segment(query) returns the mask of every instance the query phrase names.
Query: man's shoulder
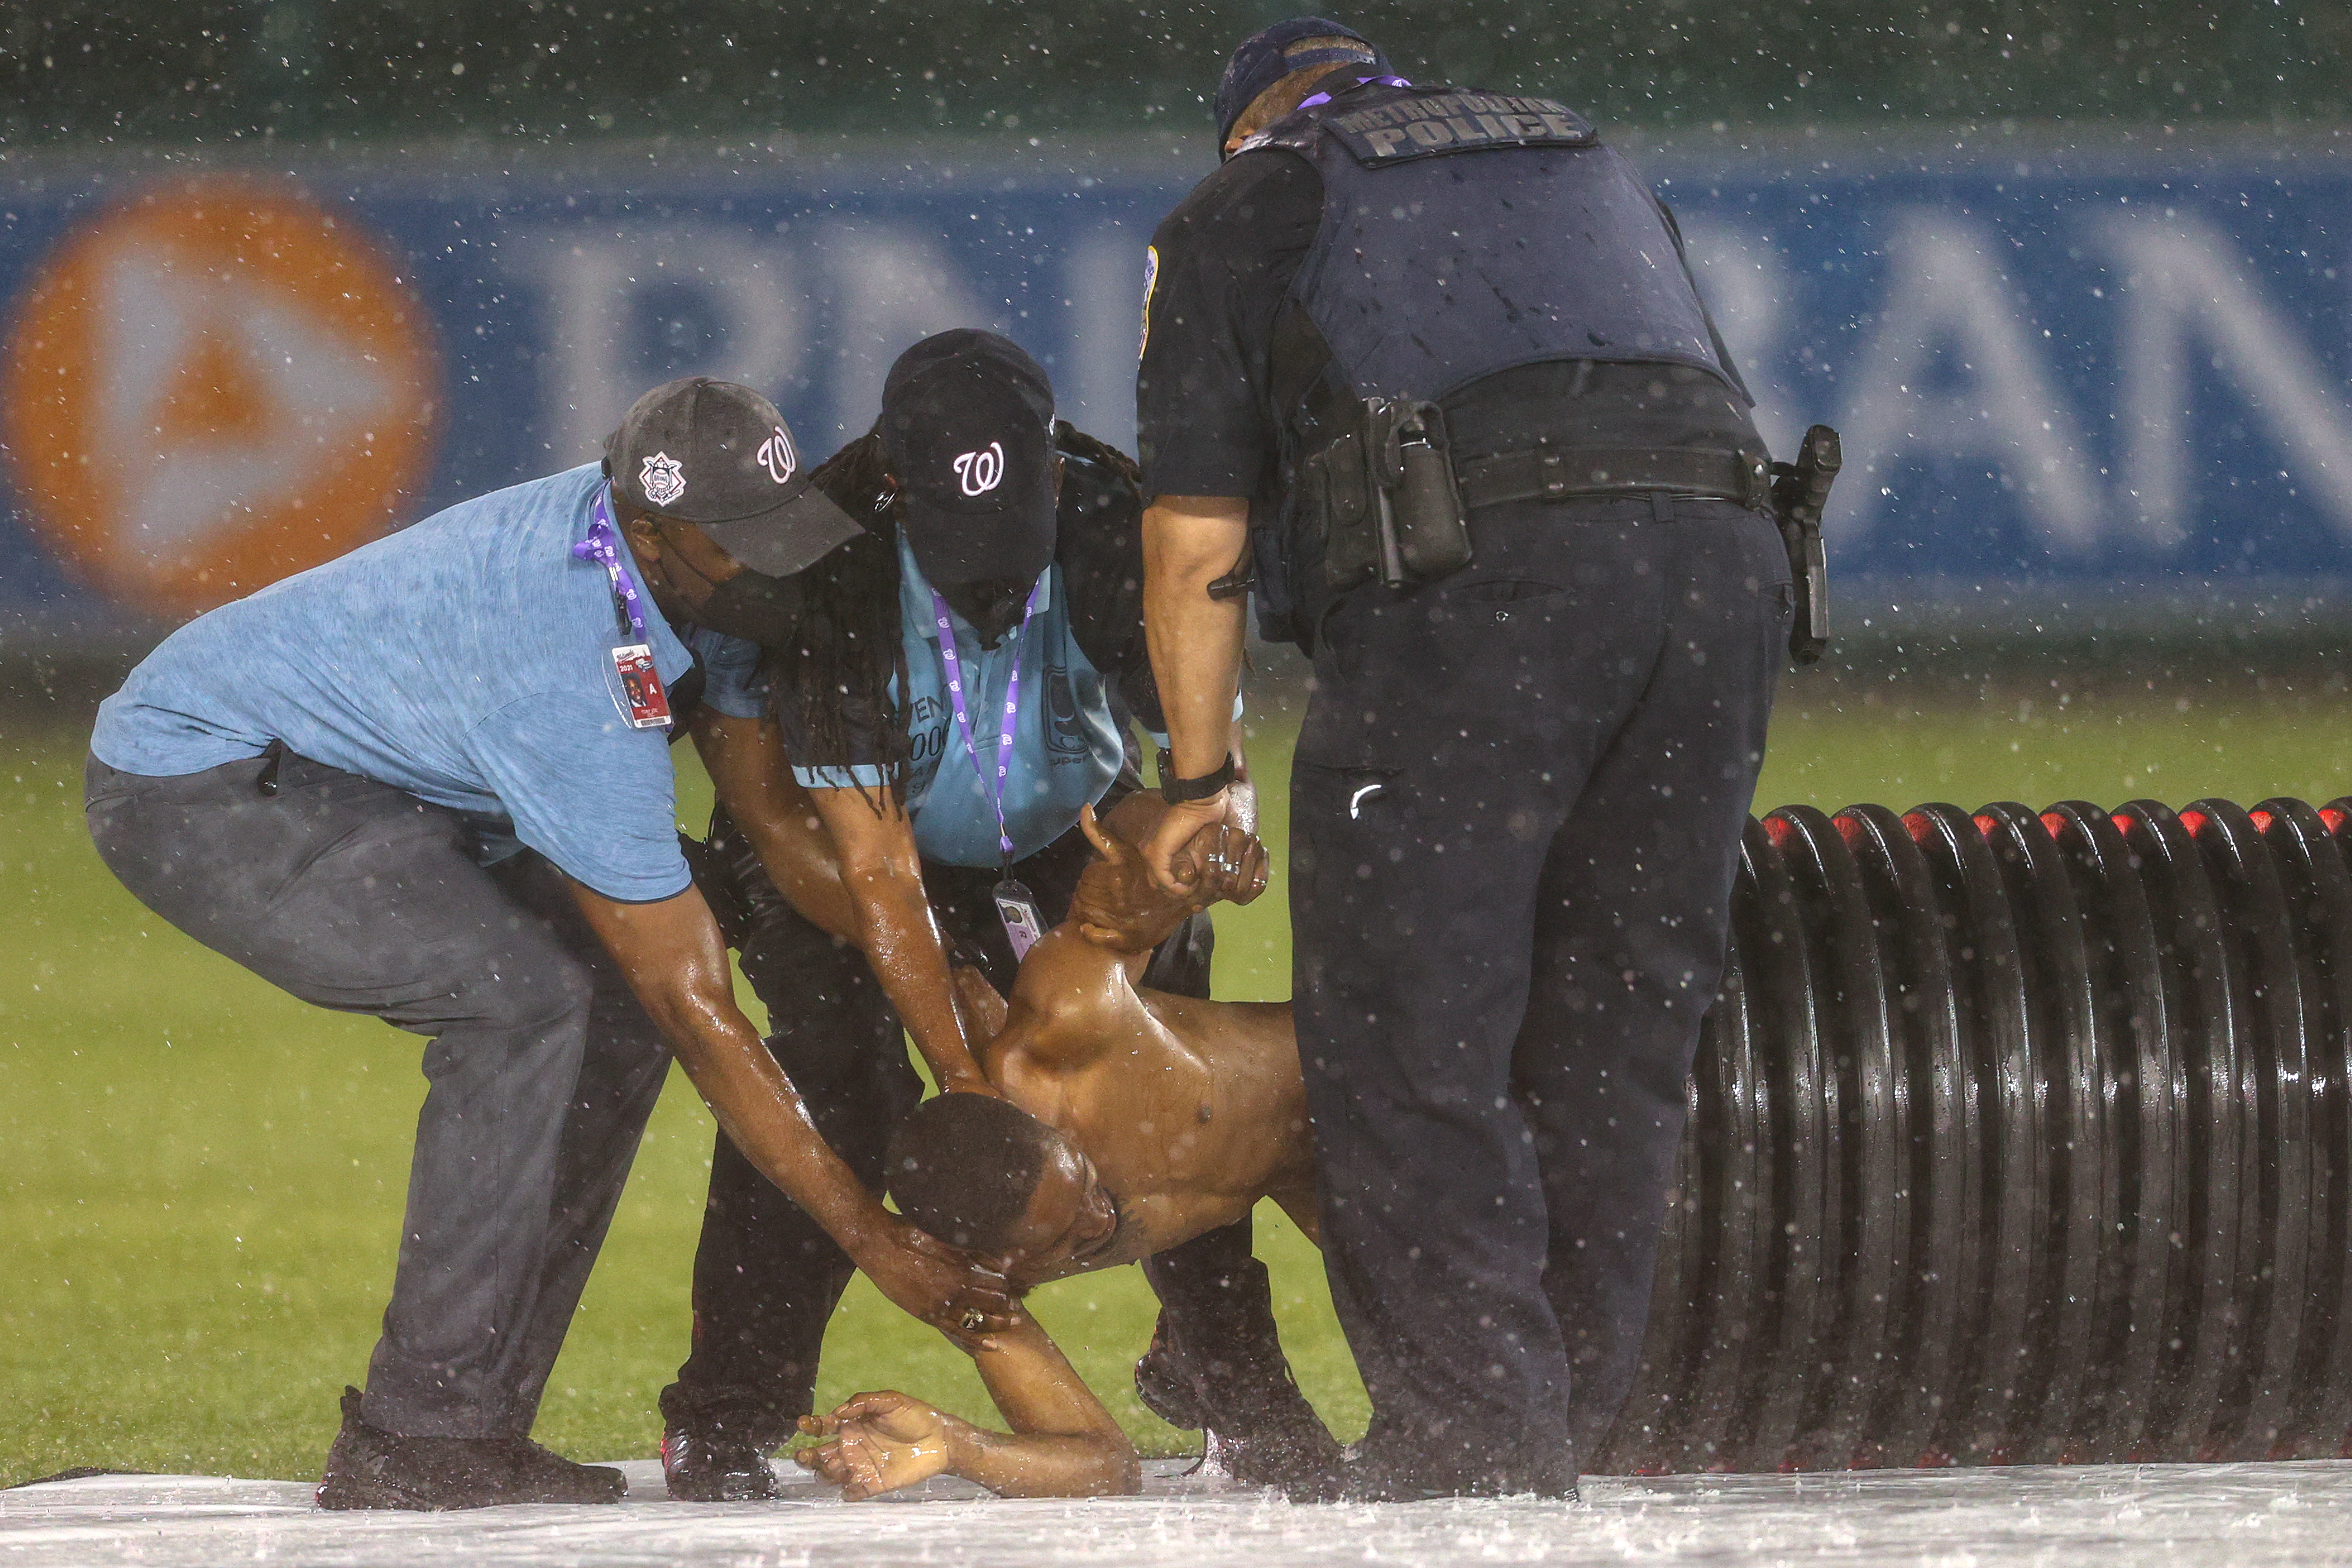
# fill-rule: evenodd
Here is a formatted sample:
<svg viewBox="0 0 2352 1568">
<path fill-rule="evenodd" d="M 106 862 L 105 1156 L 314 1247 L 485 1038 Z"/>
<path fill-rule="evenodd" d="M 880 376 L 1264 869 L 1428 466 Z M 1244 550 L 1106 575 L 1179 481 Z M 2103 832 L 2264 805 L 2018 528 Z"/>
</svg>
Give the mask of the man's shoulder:
<svg viewBox="0 0 2352 1568">
<path fill-rule="evenodd" d="M 585 507 L 603 479 L 601 464 L 590 463 L 464 499 L 422 520 L 407 531 L 467 526 L 488 521 L 508 523 L 538 521 L 568 522 Z"/>
<path fill-rule="evenodd" d="M 1320 216 L 1323 180 L 1312 163 L 1299 153 L 1285 146 L 1264 146 L 1235 154 L 1205 178 L 1163 219 L 1154 236 L 1154 245 L 1165 249 L 1235 231 L 1258 233 L 1266 222 Z"/>
</svg>

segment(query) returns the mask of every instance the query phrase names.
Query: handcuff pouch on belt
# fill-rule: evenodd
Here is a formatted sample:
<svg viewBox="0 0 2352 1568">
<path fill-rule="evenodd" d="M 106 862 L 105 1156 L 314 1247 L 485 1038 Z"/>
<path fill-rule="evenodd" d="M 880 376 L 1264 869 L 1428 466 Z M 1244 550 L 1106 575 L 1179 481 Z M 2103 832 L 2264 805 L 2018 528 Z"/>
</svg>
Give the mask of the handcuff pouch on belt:
<svg viewBox="0 0 2352 1568">
<path fill-rule="evenodd" d="M 1304 459 L 1305 502 L 1322 521 L 1325 588 L 1333 596 L 1376 579 L 1392 589 L 1437 581 L 1470 564 L 1472 548 L 1458 493 L 1442 411 L 1435 403 L 1376 397 L 1355 400 L 1337 434 Z"/>
</svg>

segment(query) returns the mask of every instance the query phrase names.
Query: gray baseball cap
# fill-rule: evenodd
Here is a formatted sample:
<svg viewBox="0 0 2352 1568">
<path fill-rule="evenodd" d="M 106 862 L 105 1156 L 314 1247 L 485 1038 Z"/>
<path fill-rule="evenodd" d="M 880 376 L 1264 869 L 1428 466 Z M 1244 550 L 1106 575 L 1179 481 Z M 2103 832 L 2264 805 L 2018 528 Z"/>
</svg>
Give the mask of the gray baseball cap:
<svg viewBox="0 0 2352 1568">
<path fill-rule="evenodd" d="M 862 531 L 851 518 L 809 481 L 809 468 L 774 405 L 751 388 L 696 375 L 671 381 L 641 395 L 605 443 L 605 468 L 616 494 L 635 507 L 698 528 L 747 568 L 777 577 L 798 573 Z"/>
</svg>

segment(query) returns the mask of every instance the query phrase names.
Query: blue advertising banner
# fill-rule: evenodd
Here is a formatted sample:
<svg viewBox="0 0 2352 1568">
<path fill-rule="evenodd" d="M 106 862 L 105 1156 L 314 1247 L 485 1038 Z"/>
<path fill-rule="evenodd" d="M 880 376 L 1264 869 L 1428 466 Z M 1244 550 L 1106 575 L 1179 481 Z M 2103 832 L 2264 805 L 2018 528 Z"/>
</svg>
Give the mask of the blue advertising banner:
<svg viewBox="0 0 2352 1568">
<path fill-rule="evenodd" d="M 985 324 L 1023 342 L 1053 373 L 1066 417 L 1128 447 L 1144 243 L 1200 169 L 1107 177 L 1015 166 L 589 163 L 487 175 L 420 156 L 387 174 L 309 163 L 292 174 L 180 168 L 158 175 L 16 160 L 0 183 L 0 626 L 102 628 L 173 620 L 299 569 L 457 500 L 587 459 L 637 391 L 683 373 L 718 374 L 769 391 L 811 451 L 827 451 L 870 423 L 889 361 L 915 338 L 950 325 Z M 2225 579 L 2352 578 L 2352 170 L 2319 155 L 2200 160 L 2192 174 L 2124 157 L 1795 158 L 1681 153 L 1647 161 L 1683 224 L 1695 266 L 1781 456 L 1813 420 L 1841 427 L 1848 460 L 1829 521 L 1833 574 L 1908 592 L 1955 595 L 1984 583 L 2146 591 Z"/>
</svg>

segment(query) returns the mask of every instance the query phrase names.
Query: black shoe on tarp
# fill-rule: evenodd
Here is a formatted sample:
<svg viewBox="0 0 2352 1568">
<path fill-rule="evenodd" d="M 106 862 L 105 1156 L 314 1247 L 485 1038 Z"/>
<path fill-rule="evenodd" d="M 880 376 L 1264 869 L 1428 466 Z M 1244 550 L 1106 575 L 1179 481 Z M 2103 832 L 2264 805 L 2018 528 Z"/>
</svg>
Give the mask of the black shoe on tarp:
<svg viewBox="0 0 2352 1568">
<path fill-rule="evenodd" d="M 1164 1310 L 1149 1350 L 1137 1364 L 1134 1382 L 1142 1403 L 1172 1426 L 1204 1433 L 1203 1468 L 1219 1470 L 1241 1485 L 1279 1487 L 1293 1501 L 1325 1500 L 1335 1494 L 1342 1451 L 1297 1388 L 1274 1334 L 1270 1302 L 1260 1317 L 1250 1301 L 1243 1310 L 1219 1314 L 1222 1343 L 1216 1353 L 1203 1354 L 1179 1341 Z"/>
<path fill-rule="evenodd" d="M 761 1447 L 747 1437 L 716 1427 L 669 1427 L 665 1430 L 660 1451 L 669 1496 L 673 1500 L 712 1503 L 772 1500 L 778 1495 L 776 1479 Z"/>
<path fill-rule="evenodd" d="M 616 1468 L 574 1465 L 525 1438 L 471 1438 L 399 1436 L 367 1424 L 361 1416 L 362 1394 L 347 1386 L 341 1401 L 342 1426 L 331 1447 L 315 1500 L 321 1509 L 442 1510 L 533 1503 L 608 1503 L 625 1493 L 625 1479 Z"/>
<path fill-rule="evenodd" d="M 1350 1453 L 1337 1476 L 1332 1496 L 1305 1500 L 1337 1500 L 1349 1502 L 1403 1502 L 1451 1498 L 1534 1498 L 1572 1504 L 1580 1500 L 1572 1466 L 1564 1463 L 1508 1460 L 1490 1465 L 1450 1469 L 1422 1460 L 1399 1460 L 1371 1450 L 1369 1444 Z"/>
<path fill-rule="evenodd" d="M 577 1504 L 614 1503 L 622 1500 L 628 1490 L 625 1477 L 617 1468 L 585 1465 L 563 1458 L 531 1439 L 524 1437 L 501 1440 L 508 1468 L 508 1484 L 515 1502 Z"/>
</svg>

